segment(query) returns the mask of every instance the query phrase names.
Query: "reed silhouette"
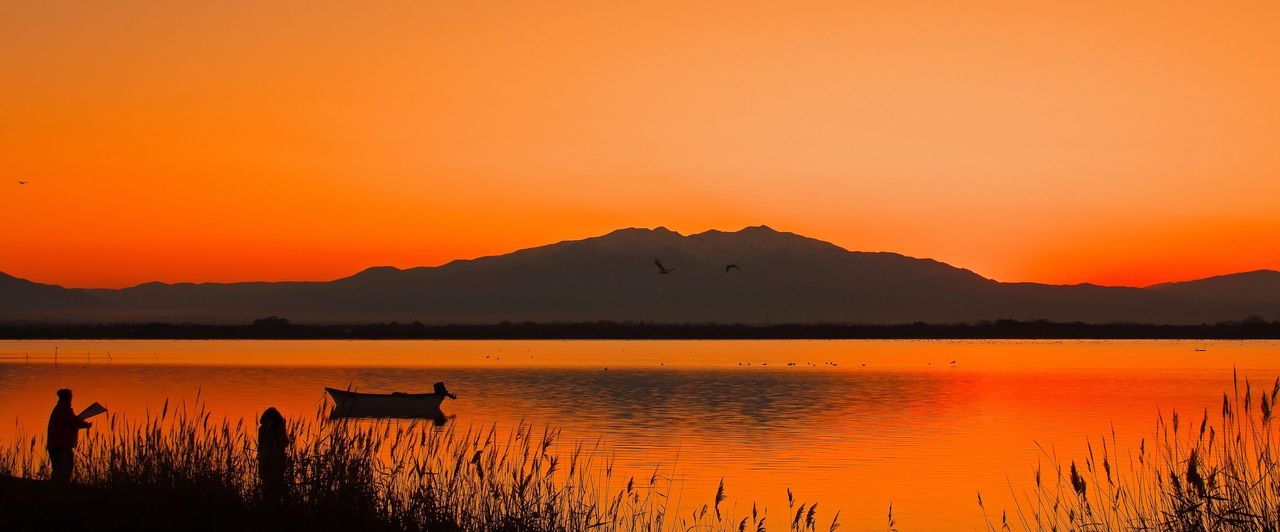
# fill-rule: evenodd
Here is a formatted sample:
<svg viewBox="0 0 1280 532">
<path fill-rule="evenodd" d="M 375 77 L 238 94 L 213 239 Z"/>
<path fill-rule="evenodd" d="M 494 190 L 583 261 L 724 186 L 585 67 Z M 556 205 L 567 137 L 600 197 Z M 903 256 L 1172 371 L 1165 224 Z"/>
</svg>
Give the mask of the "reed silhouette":
<svg viewBox="0 0 1280 532">
<path fill-rule="evenodd" d="M 998 521 L 987 518 L 987 530 L 1157 530 L 1175 532 L 1280 530 L 1280 432 L 1274 425 L 1273 412 L 1280 395 L 1280 378 L 1269 389 L 1253 390 L 1250 380 L 1233 377 L 1232 392 L 1224 393 L 1220 411 L 1207 408 L 1188 422 L 1176 411 L 1158 417 L 1153 437 L 1140 439 L 1135 447 L 1124 447 L 1114 432 L 1097 440 L 1099 447 L 1089 440 L 1088 455 L 1066 460 L 1042 448 L 1048 466 L 1035 468 L 1033 484 L 1021 491 L 1012 484 L 1016 506 L 1003 512 Z"/>
<path fill-rule="evenodd" d="M 330 403 L 321 404 L 312 419 L 285 421 L 285 438 L 276 433 L 275 414 L 263 414 L 267 435 L 254 442 L 243 419 L 214 421 L 198 397 L 193 407 L 170 409 L 167 401 L 157 417 L 149 415 L 136 424 L 114 413 L 109 416 L 110 430 L 90 434 L 79 452 L 87 461 L 80 483 L 57 490 L 34 479 L 47 479 L 50 465 L 35 450 L 36 438 L 0 450 L 0 472 L 18 477 L 0 477 L 0 513 L 18 530 L 47 524 L 47 512 L 72 500 L 90 510 L 63 512 L 53 524 L 67 530 L 90 526 L 100 530 L 238 529 L 579 531 L 764 530 L 768 513 L 753 506 L 751 515 L 740 516 L 724 507 L 727 494 L 723 480 L 706 504 L 676 507 L 673 468 L 656 467 L 646 478 L 615 478 L 615 462 L 602 443 L 563 442 L 560 432 L 523 423 L 506 432 L 496 426 L 459 428 L 455 422 L 438 429 L 423 421 L 326 419 Z M 279 458 L 274 448 L 262 449 L 263 442 L 281 443 L 288 464 L 283 475 L 287 495 L 278 503 L 265 497 L 273 480 L 254 467 L 263 455 Z M 804 510 L 790 530 L 816 530 L 819 517 L 816 505 L 801 504 Z M 839 526 L 838 512 L 831 521 L 830 530 Z"/>
</svg>

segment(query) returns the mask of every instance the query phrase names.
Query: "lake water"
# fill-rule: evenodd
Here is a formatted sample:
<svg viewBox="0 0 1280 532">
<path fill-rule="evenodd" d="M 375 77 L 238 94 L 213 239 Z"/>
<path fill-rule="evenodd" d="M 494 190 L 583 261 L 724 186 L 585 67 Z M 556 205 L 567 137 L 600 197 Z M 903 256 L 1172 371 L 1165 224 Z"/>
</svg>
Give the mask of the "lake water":
<svg viewBox="0 0 1280 532">
<path fill-rule="evenodd" d="M 979 530 L 983 525 L 975 494 L 981 491 L 994 518 L 1008 502 L 1011 482 L 1019 491 L 1032 483 L 1032 469 L 1045 459 L 1038 444 L 1064 458 L 1083 456 L 1086 441 L 1114 431 L 1122 447 L 1151 436 L 1158 413 L 1214 411 L 1231 385 L 1233 369 L 1268 388 L 1280 372 L 1280 342 L 1170 341 L 0 341 L 0 443 L 42 433 L 58 387 L 74 388 L 78 409 L 96 401 L 132 419 L 199 396 L 214 414 L 254 419 L 265 406 L 276 406 L 287 416 L 314 416 L 326 386 L 372 391 L 427 391 L 441 379 L 460 397 L 444 405 L 454 424 L 511 426 L 521 420 L 561 428 L 568 442 L 601 439 L 615 454 L 619 470 L 647 479 L 655 464 L 675 467 L 680 501 L 709 502 L 721 477 L 739 514 L 750 511 L 752 500 L 770 508 L 771 523 L 782 523 L 788 486 L 801 501 L 819 501 L 823 527 L 839 508 L 844 530 L 883 529 L 889 503 L 901 530 Z"/>
</svg>

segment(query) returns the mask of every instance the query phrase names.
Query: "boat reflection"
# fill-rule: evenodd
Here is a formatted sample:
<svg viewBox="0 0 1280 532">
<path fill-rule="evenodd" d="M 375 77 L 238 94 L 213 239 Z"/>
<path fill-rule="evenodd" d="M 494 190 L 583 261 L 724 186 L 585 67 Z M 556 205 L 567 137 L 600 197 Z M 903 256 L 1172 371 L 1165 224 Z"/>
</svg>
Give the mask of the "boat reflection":
<svg viewBox="0 0 1280 532">
<path fill-rule="evenodd" d="M 339 411 L 336 407 L 330 411 L 329 420 L 352 419 L 414 419 L 431 420 L 435 426 L 441 427 L 446 425 L 452 420 L 456 418 L 456 414 L 446 414 L 438 408 L 433 411 L 428 411 L 413 413 L 401 413 L 394 415 L 389 415 L 381 413 L 377 413 L 353 411 Z"/>
</svg>

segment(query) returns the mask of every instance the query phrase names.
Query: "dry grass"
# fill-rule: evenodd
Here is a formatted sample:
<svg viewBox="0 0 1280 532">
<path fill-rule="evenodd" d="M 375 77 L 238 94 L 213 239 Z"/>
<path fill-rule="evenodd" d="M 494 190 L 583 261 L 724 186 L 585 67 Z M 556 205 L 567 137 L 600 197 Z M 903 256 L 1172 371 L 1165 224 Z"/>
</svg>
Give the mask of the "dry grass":
<svg viewBox="0 0 1280 532">
<path fill-rule="evenodd" d="M 671 500 L 674 471 L 657 467 L 644 478 L 615 478 L 615 462 L 601 443 L 565 443 L 559 432 L 522 423 L 508 431 L 492 426 L 459 430 L 455 423 L 439 429 L 428 422 L 327 420 L 323 405 L 312 419 L 289 422 L 289 497 L 285 509 L 260 506 L 253 422 L 213 420 L 198 399 L 193 407 L 164 408 L 134 424 L 113 413 L 82 441 L 78 452 L 78 483 L 108 489 L 191 494 L 218 502 L 219 511 L 242 508 L 247 517 L 236 522 L 251 526 L 279 512 L 305 516 L 313 523 L 339 528 L 402 530 L 656 531 L 766 531 L 768 524 L 796 532 L 819 528 L 818 505 L 797 501 L 788 489 L 788 508 L 785 514 L 771 516 L 754 505 L 746 516 L 724 509 L 728 496 L 723 479 L 706 504 L 690 505 Z M 988 530 L 1041 530 L 1280 531 L 1280 436 L 1273 424 L 1274 407 L 1280 396 L 1280 378 L 1266 390 L 1253 390 L 1251 381 L 1237 379 L 1213 414 L 1206 409 L 1189 424 L 1177 411 L 1158 418 L 1154 435 L 1125 450 L 1114 433 L 1088 444 L 1088 455 L 1064 462 L 1045 449 L 1045 464 L 1036 468 L 1032 485 L 1014 493 L 1015 507 L 985 521 Z M 24 478 L 48 478 L 48 465 L 41 438 L 21 436 L 13 446 L 0 449 L 0 472 Z M 834 532 L 840 525 L 837 511 L 825 529 Z M 885 530 L 897 530 L 891 506 Z"/>
<path fill-rule="evenodd" d="M 1224 393 L 1220 413 L 1205 410 L 1189 424 L 1175 410 L 1169 418 L 1160 415 L 1153 438 L 1140 440 L 1136 448 L 1122 451 L 1115 434 L 1100 439 L 1100 450 L 1089 441 L 1088 456 L 1065 463 L 1046 450 L 1047 467 L 1036 467 L 1033 487 L 1014 495 L 1016 507 L 1002 514 L 998 523 L 988 517 L 985 524 L 989 530 L 1049 530 L 1280 531 L 1280 462 L 1275 454 L 1280 448 L 1272 417 L 1280 387 L 1278 378 L 1269 390 L 1253 391 L 1250 381 L 1236 378 L 1231 393 Z"/>
<path fill-rule="evenodd" d="M 87 486 L 139 492 L 189 494 L 222 502 L 219 512 L 243 508 L 249 524 L 262 515 L 286 512 L 332 528 L 349 527 L 406 530 L 567 531 L 766 530 L 766 515 L 753 505 L 751 515 L 737 516 L 722 508 L 727 498 L 723 479 L 709 503 L 675 513 L 679 503 L 671 500 L 673 471 L 657 468 L 646 478 L 615 478 L 614 461 L 600 443 L 564 443 L 559 432 L 522 423 L 509 431 L 494 426 L 458 430 L 455 423 L 439 429 L 428 422 L 328 420 L 323 405 L 312 420 L 292 420 L 287 427 L 293 442 L 288 451 L 288 501 L 283 509 L 260 504 L 253 422 L 213 419 L 198 400 L 192 407 L 165 408 L 135 424 L 112 414 L 77 447 L 77 482 Z M 22 438 L 15 446 L 0 450 L 0 472 L 26 478 L 48 478 L 48 462 L 39 438 Z M 792 499 L 787 518 L 790 530 L 815 530 L 819 518 L 817 505 L 798 504 Z M 839 526 L 838 512 L 829 525 L 832 532 Z"/>
</svg>

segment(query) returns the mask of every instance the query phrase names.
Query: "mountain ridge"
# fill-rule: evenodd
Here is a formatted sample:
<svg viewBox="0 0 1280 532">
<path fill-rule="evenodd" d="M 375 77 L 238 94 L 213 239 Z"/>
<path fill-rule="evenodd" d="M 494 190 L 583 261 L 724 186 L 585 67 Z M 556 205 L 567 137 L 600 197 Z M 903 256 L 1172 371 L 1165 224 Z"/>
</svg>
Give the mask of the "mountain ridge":
<svg viewBox="0 0 1280 532">
<path fill-rule="evenodd" d="M 1265 269 L 1220 275 L 1194 280 L 1164 283 L 1149 286 L 1148 289 L 1165 291 L 1190 296 L 1222 301 L 1248 302 L 1252 301 L 1271 302 L 1280 301 L 1280 271 Z"/>
<path fill-rule="evenodd" d="M 887 252 L 852 251 L 825 241 L 760 225 L 733 231 L 710 230 L 686 235 L 664 228 L 621 228 L 603 235 L 525 248 L 504 254 L 454 260 L 441 265 L 405 268 L 378 265 L 332 281 L 205 283 L 145 283 L 121 289 L 71 289 L 37 283 L 0 273 L 0 320 L 68 322 L 151 321 L 245 321 L 268 315 L 281 315 L 298 322 L 325 323 L 391 321 L 437 323 L 495 323 L 501 321 L 639 321 L 677 323 L 950 323 L 1000 319 L 1043 319 L 1100 323 L 1117 321 L 1181 324 L 1237 320 L 1250 315 L 1280 316 L 1280 272 L 1262 270 L 1144 288 L 997 282 L 970 270 L 935 260 Z M 661 275 L 654 260 L 659 260 L 672 272 Z"/>
</svg>

